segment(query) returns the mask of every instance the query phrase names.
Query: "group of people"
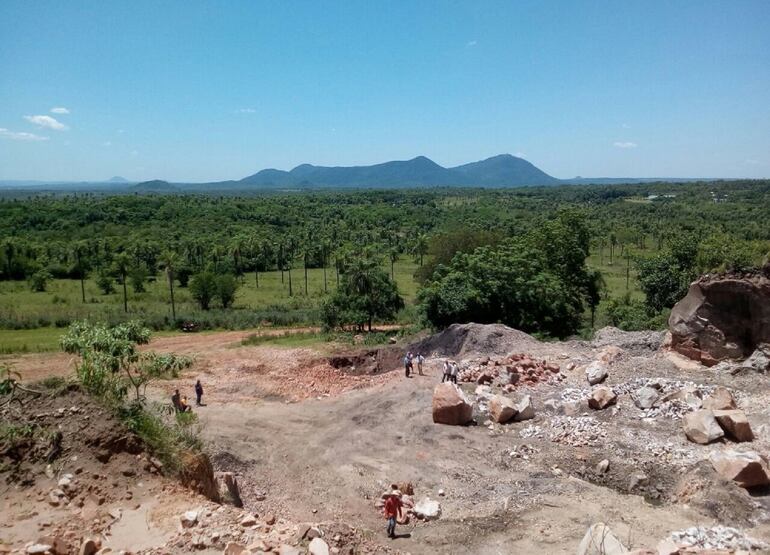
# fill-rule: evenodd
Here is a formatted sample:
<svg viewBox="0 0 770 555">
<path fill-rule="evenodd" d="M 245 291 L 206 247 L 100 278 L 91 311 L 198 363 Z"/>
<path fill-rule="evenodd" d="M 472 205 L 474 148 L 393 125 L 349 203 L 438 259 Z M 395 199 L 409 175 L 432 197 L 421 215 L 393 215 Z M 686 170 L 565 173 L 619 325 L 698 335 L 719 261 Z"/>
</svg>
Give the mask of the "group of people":
<svg viewBox="0 0 770 555">
<path fill-rule="evenodd" d="M 408 350 L 403 359 L 406 378 L 410 378 L 416 362 L 418 373 L 419 375 L 423 376 L 423 365 L 426 358 L 420 353 L 415 354 Z M 453 360 L 447 360 L 443 362 L 443 371 L 442 382 L 451 382 L 456 384 L 459 371 L 459 366 L 457 362 Z"/>
<path fill-rule="evenodd" d="M 177 413 L 192 412 L 192 407 L 189 402 L 187 396 L 181 396 L 180 392 L 177 388 L 171 398 L 172 405 Z M 197 380 L 195 385 L 196 403 L 197 406 L 206 406 L 202 404 L 203 388 L 200 380 Z"/>
<path fill-rule="evenodd" d="M 405 369 L 405 377 L 407 378 L 411 377 L 411 374 L 414 370 L 414 363 L 416 362 L 419 375 L 423 375 L 423 365 L 425 358 L 421 353 L 414 354 L 410 352 L 407 352 L 403 360 Z"/>
</svg>

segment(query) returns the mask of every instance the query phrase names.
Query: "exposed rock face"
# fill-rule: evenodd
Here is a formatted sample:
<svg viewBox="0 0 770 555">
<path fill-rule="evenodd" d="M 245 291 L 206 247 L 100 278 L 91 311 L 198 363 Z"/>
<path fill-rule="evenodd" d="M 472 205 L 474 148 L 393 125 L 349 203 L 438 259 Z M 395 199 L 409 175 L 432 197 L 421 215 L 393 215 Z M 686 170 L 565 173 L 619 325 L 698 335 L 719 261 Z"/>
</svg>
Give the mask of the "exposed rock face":
<svg viewBox="0 0 770 555">
<path fill-rule="evenodd" d="M 683 427 L 685 434 L 690 441 L 701 444 L 707 444 L 723 437 L 724 433 L 714 416 L 713 412 L 709 410 L 701 409 L 688 414 L 683 418 Z"/>
<path fill-rule="evenodd" d="M 713 414 L 719 424 L 724 430 L 728 437 L 738 442 L 743 442 L 752 441 L 754 437 L 752 430 L 745 414 L 742 410 L 714 410 Z"/>
<path fill-rule="evenodd" d="M 199 493 L 216 502 L 220 501 L 219 489 L 215 478 L 213 469 L 209 457 L 204 453 L 196 453 L 189 451 L 182 453 L 180 457 L 182 468 L 180 472 L 180 477 L 183 484 L 193 489 Z"/>
<path fill-rule="evenodd" d="M 746 488 L 766 485 L 770 484 L 770 476 L 767 461 L 757 453 L 753 451 L 742 452 L 731 449 L 712 452 L 709 458 L 715 470 L 724 478 L 735 481 L 739 485 Z"/>
<path fill-rule="evenodd" d="M 501 395 L 495 395 L 491 400 L 489 404 L 489 410 L 492 420 L 498 423 L 505 423 L 512 419 L 518 412 L 512 399 Z"/>
<path fill-rule="evenodd" d="M 751 355 L 761 343 L 770 343 L 770 264 L 758 272 L 746 275 L 731 275 L 705 276 L 692 284 L 686 296 L 673 307 L 669 320 L 669 326 L 672 336 L 672 348 L 681 354 L 710 366 L 727 359 L 742 359 Z"/>
<path fill-rule="evenodd" d="M 432 404 L 432 411 L 434 423 L 454 425 L 462 425 L 468 423 L 472 418 L 473 406 L 459 387 L 452 383 L 440 383 L 434 388 Z"/>
</svg>

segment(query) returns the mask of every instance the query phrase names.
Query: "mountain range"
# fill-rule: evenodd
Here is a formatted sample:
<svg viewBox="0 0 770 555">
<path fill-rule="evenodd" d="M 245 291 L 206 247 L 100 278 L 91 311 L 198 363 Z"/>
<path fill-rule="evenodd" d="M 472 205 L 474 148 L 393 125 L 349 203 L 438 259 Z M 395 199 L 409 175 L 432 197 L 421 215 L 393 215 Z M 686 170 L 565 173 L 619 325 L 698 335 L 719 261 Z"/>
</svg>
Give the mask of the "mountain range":
<svg viewBox="0 0 770 555">
<path fill-rule="evenodd" d="M 302 164 L 289 171 L 274 169 L 265 169 L 242 179 L 204 183 L 170 183 L 160 180 L 145 181 L 139 183 L 117 176 L 105 181 L 87 182 L 0 180 L 0 187 L 26 190 L 132 192 L 160 193 L 167 192 L 245 191 L 249 190 L 333 188 L 401 188 L 426 186 L 467 187 L 490 187 L 546 186 L 574 184 L 630 184 L 634 183 L 711 181 L 703 178 L 639 178 L 629 177 L 611 178 L 605 177 L 593 178 L 577 177 L 570 179 L 559 179 L 549 175 L 526 160 L 509 154 L 501 154 L 483 160 L 453 167 L 443 167 L 423 155 L 404 161 L 393 161 L 367 166 L 330 167 Z"/>
<path fill-rule="evenodd" d="M 559 180 L 547 174 L 526 160 L 507 154 L 502 154 L 484 160 L 454 167 L 446 168 L 423 156 L 404 161 L 392 161 L 369 166 L 331 167 L 302 164 L 289 171 L 266 169 L 240 180 L 240 184 L 267 187 L 396 187 L 433 186 L 483 186 L 496 187 L 559 184 Z"/>
</svg>

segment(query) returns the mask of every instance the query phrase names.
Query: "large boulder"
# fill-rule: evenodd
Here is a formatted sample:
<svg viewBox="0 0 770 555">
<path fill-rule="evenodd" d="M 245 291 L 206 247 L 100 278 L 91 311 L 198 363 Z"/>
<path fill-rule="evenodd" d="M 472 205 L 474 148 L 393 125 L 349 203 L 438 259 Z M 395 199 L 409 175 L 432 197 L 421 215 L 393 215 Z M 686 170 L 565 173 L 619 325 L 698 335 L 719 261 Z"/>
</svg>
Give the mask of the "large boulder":
<svg viewBox="0 0 770 555">
<path fill-rule="evenodd" d="M 577 555 L 615 555 L 624 554 L 629 551 L 614 534 L 606 524 L 599 522 L 589 527 L 577 550 Z"/>
<path fill-rule="evenodd" d="M 589 407 L 596 410 L 600 410 L 615 404 L 617 401 L 617 396 L 612 389 L 606 386 L 597 386 L 592 391 L 588 399 L 588 403 Z"/>
<path fill-rule="evenodd" d="M 681 354 L 710 366 L 727 359 L 742 359 L 750 356 L 761 343 L 770 343 L 770 264 L 761 270 L 750 274 L 730 275 L 707 275 L 692 284 L 686 296 L 673 307 L 669 320 L 669 327 L 672 337 L 671 347 Z"/>
<path fill-rule="evenodd" d="M 594 361 L 585 368 L 586 379 L 590 385 L 596 385 L 603 382 L 608 377 L 608 370 L 606 364 L 601 361 Z"/>
<path fill-rule="evenodd" d="M 742 487 L 747 488 L 770 485 L 770 472 L 767 460 L 754 451 L 739 451 L 732 449 L 726 449 L 712 452 L 709 458 L 714 468 L 722 477 L 735 482 Z"/>
<path fill-rule="evenodd" d="M 707 444 L 724 437 L 724 433 L 714 416 L 713 411 L 702 409 L 691 412 L 683 417 L 683 428 L 686 436 L 691 442 L 702 444 Z"/>
<path fill-rule="evenodd" d="M 753 433 L 745 413 L 741 410 L 715 410 L 713 413 L 716 420 L 723 429 L 728 437 L 738 442 L 746 442 L 753 441 L 754 437 Z"/>
<path fill-rule="evenodd" d="M 462 425 L 471 421 L 472 417 L 473 407 L 471 402 L 457 385 L 452 383 L 442 383 L 435 386 L 433 394 L 432 405 L 432 411 L 434 423 L 453 425 Z"/>
<path fill-rule="evenodd" d="M 489 412 L 492 420 L 498 423 L 504 423 L 515 417 L 518 411 L 513 400 L 507 397 L 500 395 L 494 395 L 489 403 Z"/>
</svg>

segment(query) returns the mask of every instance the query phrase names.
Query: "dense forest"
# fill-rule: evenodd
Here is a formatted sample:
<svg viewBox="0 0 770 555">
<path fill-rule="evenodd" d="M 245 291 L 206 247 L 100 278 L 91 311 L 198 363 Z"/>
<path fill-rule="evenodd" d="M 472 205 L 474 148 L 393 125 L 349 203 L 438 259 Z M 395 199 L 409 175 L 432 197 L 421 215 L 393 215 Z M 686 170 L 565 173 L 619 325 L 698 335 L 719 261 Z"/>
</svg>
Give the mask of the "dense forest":
<svg viewBox="0 0 770 555">
<path fill-rule="evenodd" d="M 596 325 L 595 319 L 630 329 L 662 324 L 666 312 L 699 273 L 762 264 L 770 249 L 770 180 L 601 186 L 569 186 L 510 189 L 434 189 L 257 193 L 245 191 L 236 195 L 138 195 L 68 194 L 0 197 L 0 328 L 21 328 L 68 324 L 74 319 L 88 315 L 118 321 L 139 316 L 155 329 L 176 328 L 189 321 L 200 327 L 246 327 L 266 322 L 286 324 L 315 323 L 360 327 L 390 320 L 439 326 L 460 320 L 500 321 L 544 335 L 565 336 Z"/>
</svg>

